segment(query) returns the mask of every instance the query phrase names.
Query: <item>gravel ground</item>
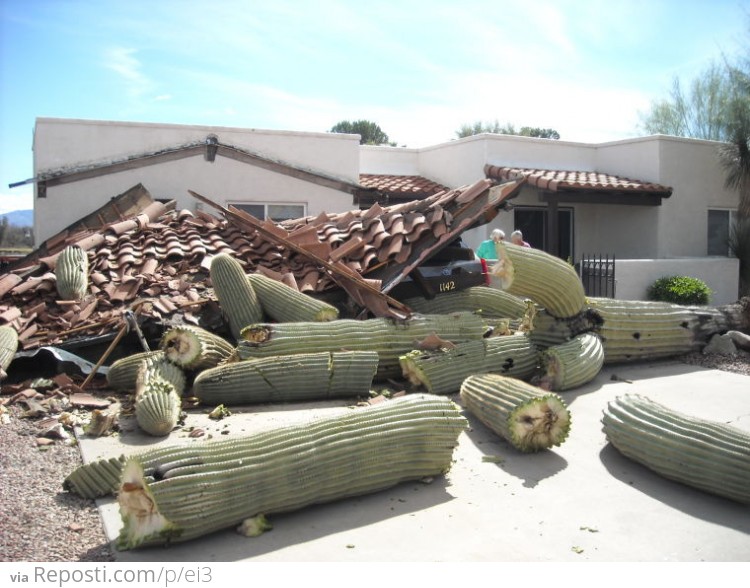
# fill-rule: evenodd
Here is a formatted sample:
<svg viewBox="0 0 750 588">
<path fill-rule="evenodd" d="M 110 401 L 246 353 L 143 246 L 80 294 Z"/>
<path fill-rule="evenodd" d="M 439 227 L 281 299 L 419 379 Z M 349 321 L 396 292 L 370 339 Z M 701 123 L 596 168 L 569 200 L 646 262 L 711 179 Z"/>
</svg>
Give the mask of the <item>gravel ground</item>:
<svg viewBox="0 0 750 588">
<path fill-rule="evenodd" d="M 17 409 L 11 408 L 8 422 L 0 425 L 0 561 L 115 561 L 109 545 L 94 501 L 82 499 L 63 491 L 61 485 L 64 478 L 82 462 L 78 448 L 59 441 L 40 449 L 35 440 L 39 430 L 34 420 L 17 418 Z M 741 352 L 733 356 L 693 353 L 680 358 L 687 364 L 750 375 L 750 352 Z"/>
<path fill-rule="evenodd" d="M 35 441 L 39 430 L 34 420 L 15 417 L 18 410 L 11 408 L 10 421 L 0 425 L 0 561 L 53 562 L 96 561 L 114 561 L 95 502 L 84 499 L 63 491 L 61 484 L 64 478 L 82 462 L 79 450 L 76 445 L 67 445 L 60 441 L 40 448 Z"/>
</svg>

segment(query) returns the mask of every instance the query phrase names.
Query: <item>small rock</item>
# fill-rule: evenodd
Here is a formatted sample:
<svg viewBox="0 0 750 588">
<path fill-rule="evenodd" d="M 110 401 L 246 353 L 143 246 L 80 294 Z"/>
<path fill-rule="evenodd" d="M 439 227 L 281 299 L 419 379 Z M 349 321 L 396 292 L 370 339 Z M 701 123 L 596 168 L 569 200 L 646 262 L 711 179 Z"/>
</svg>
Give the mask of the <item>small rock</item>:
<svg viewBox="0 0 750 588">
<path fill-rule="evenodd" d="M 55 441 L 49 438 L 43 437 L 37 437 L 35 441 L 36 441 L 37 446 L 41 447 L 45 447 L 50 445 L 54 445 Z"/>
<path fill-rule="evenodd" d="M 74 522 L 73 522 L 68 525 L 68 529 L 74 532 L 79 533 L 83 531 L 84 530 L 84 526 L 78 523 Z"/>
<path fill-rule="evenodd" d="M 95 397 L 87 393 L 75 393 L 70 395 L 70 403 L 74 406 L 76 406 L 97 409 L 104 409 L 110 406 L 111 402 L 108 400 Z"/>
<path fill-rule="evenodd" d="M 710 341 L 703 350 L 703 354 L 710 354 L 733 355 L 737 353 L 737 348 L 731 336 L 727 334 L 721 335 L 717 334 L 712 337 Z"/>
</svg>

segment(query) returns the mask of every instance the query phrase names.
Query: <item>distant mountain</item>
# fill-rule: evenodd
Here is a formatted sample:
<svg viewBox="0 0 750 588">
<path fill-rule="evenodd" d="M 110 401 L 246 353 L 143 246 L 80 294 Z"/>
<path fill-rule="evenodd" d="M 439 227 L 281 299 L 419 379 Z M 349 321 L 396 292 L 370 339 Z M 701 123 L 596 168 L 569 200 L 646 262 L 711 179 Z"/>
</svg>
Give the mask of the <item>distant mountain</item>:
<svg viewBox="0 0 750 588">
<path fill-rule="evenodd" d="M 19 210 L 1 214 L 0 215 L 0 219 L 7 218 L 9 225 L 22 226 L 33 226 L 33 210 Z"/>
</svg>

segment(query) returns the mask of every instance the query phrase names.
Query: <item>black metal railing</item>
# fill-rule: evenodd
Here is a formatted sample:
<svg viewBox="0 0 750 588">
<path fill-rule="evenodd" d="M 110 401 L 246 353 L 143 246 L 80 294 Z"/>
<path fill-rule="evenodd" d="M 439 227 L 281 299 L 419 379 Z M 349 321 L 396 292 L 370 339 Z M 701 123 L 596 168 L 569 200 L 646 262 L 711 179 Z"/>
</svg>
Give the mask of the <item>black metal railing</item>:
<svg viewBox="0 0 750 588">
<path fill-rule="evenodd" d="M 616 282 L 615 279 L 615 256 L 589 255 L 583 254 L 580 261 L 576 265 L 587 296 L 614 298 Z"/>
</svg>

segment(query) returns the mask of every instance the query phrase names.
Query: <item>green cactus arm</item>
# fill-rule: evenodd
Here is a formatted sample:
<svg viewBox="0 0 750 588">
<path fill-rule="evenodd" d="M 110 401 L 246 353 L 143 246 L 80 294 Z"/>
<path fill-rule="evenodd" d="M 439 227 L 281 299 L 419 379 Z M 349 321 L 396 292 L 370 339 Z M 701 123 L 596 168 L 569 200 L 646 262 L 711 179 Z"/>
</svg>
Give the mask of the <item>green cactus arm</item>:
<svg viewBox="0 0 750 588">
<path fill-rule="evenodd" d="M 76 245 L 69 245 L 63 249 L 58 257 L 55 268 L 56 286 L 59 297 L 63 300 L 71 300 L 78 301 L 83 299 L 88 288 L 88 272 L 89 270 L 87 253 Z"/>
<path fill-rule="evenodd" d="M 586 299 L 582 283 L 574 268 L 564 261 L 540 250 L 500 242 L 496 244 L 498 262 L 490 269 L 491 285 L 516 296 L 529 298 L 546 309 L 552 315 L 561 318 L 575 316 L 584 309 Z"/>
<path fill-rule="evenodd" d="M 585 333 L 575 337 L 569 341 L 549 348 L 542 353 L 541 358 L 542 367 L 544 372 L 540 385 L 548 390 L 559 391 L 569 390 L 583 385 L 593 380 L 601 370 L 604 363 L 604 348 L 599 337 L 591 333 Z"/>
<path fill-rule="evenodd" d="M 285 402 L 346 397 L 367 396 L 378 366 L 378 354 L 373 351 L 327 352 L 260 358 L 227 364 L 203 371 L 196 377 L 192 393 L 205 405 L 223 404 L 228 405 L 269 402 Z"/>
<path fill-rule="evenodd" d="M 239 339 L 241 330 L 248 325 L 261 322 L 263 318 L 263 312 L 256 293 L 239 262 L 227 254 L 221 253 L 212 258 L 210 268 L 210 277 L 218 302 L 228 321 L 232 335 L 235 339 Z"/>
<path fill-rule="evenodd" d="M 199 327 L 187 325 L 173 327 L 164 333 L 159 345 L 168 360 L 185 369 L 197 371 L 213 367 L 229 359 L 234 353 L 234 347 L 220 336 Z"/>
<path fill-rule="evenodd" d="M 0 326 L 0 380 L 4 379 L 7 369 L 13 360 L 18 347 L 18 335 L 15 329 L 9 326 Z"/>
<path fill-rule="evenodd" d="M 264 313 L 274 321 L 281 322 L 321 322 L 339 319 L 339 313 L 336 307 L 298 291 L 285 284 L 258 273 L 246 276 L 256 294 Z"/>
<path fill-rule="evenodd" d="M 133 392 L 136 387 L 138 376 L 144 360 L 151 359 L 159 360 L 165 358 L 165 353 L 161 350 L 153 350 L 136 353 L 119 359 L 112 363 L 107 373 L 107 381 L 109 386 L 116 390 L 121 391 Z"/>
<path fill-rule="evenodd" d="M 403 376 L 416 386 L 424 386 L 430 394 L 449 394 L 459 391 L 464 380 L 471 375 L 482 373 L 497 373 L 522 379 L 530 377 L 538 366 L 539 354 L 526 335 L 520 334 L 486 339 L 457 344 L 453 348 L 440 351 L 413 351 L 399 357 Z"/>
<path fill-rule="evenodd" d="M 414 311 L 424 314 L 440 314 L 454 312 L 480 312 L 483 318 L 501 318 L 518 319 L 522 318 L 526 312 L 526 305 L 522 299 L 507 292 L 486 286 L 474 286 L 458 292 L 451 292 L 439 295 L 432 299 L 427 299 L 420 297 L 410 298 L 402 301 Z"/>
<path fill-rule="evenodd" d="M 265 324 L 252 325 L 245 328 L 237 348 L 237 354 L 242 361 L 251 358 L 346 350 L 353 351 L 376 351 L 379 357 L 377 379 L 400 376 L 399 357 L 411 350 L 427 337 L 436 335 L 442 339 L 456 343 L 481 339 L 485 331 L 484 323 L 478 315 L 463 312 L 444 315 L 414 315 L 406 321 L 400 322 L 383 318 L 363 320 L 341 319 L 322 323 L 316 322 Z"/>
<path fill-rule="evenodd" d="M 616 398 L 607 405 L 602 418 L 603 430 L 608 440 L 619 452 L 664 477 L 707 492 L 746 504 L 750 504 L 750 433 L 729 425 L 699 418 L 679 412 L 639 395 L 627 394 Z"/>
</svg>

